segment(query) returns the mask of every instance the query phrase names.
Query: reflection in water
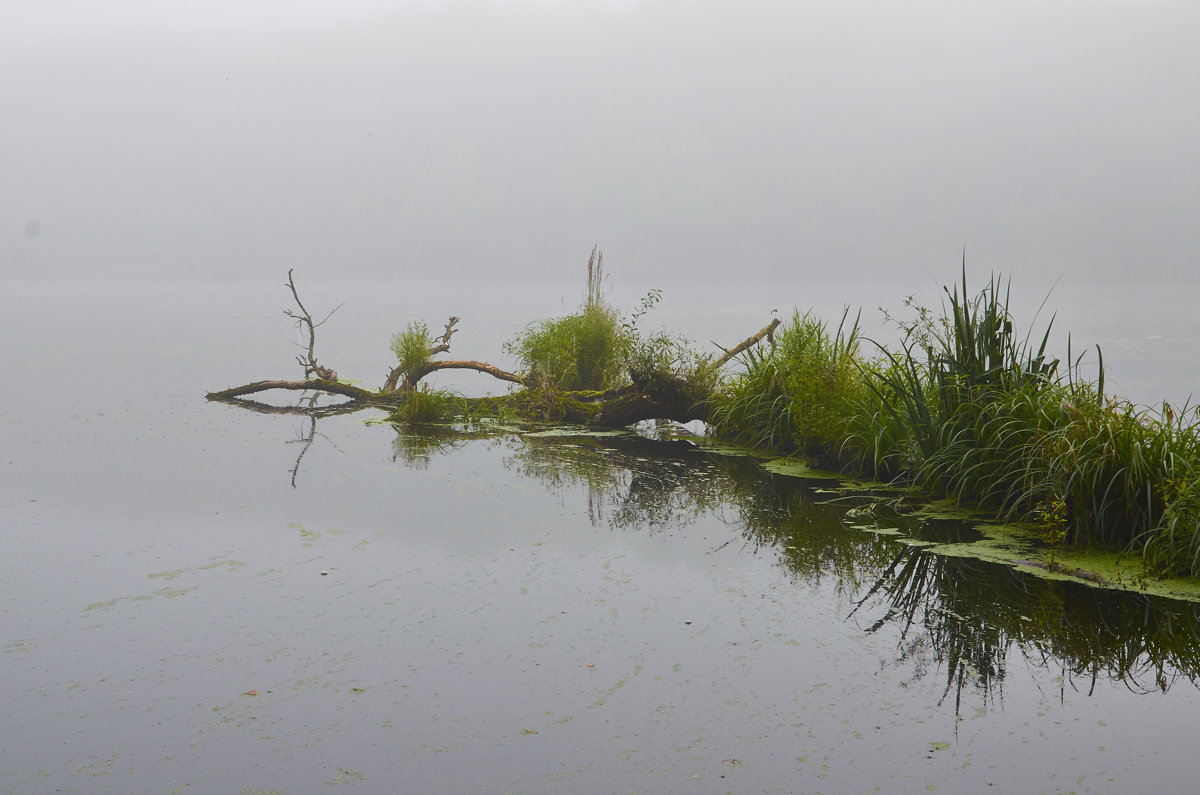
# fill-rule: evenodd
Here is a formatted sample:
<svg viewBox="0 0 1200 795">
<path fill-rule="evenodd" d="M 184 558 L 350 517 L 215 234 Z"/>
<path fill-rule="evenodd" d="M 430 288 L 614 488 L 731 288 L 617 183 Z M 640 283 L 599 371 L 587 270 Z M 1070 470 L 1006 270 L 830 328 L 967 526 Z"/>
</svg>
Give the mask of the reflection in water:
<svg viewBox="0 0 1200 795">
<path fill-rule="evenodd" d="M 209 398 L 215 401 L 242 408 L 258 413 L 296 415 L 307 418 L 307 428 L 302 428 L 297 438 L 288 441 L 289 444 L 300 444 L 301 448 L 290 471 L 292 488 L 296 488 L 296 480 L 303 459 L 311 447 L 316 437 L 320 436 L 342 452 L 328 437 L 316 431 L 317 419 L 362 411 L 362 405 L 353 401 L 330 402 L 329 396 L 320 392 L 302 392 L 296 403 L 287 405 L 277 405 L 244 398 Z"/>
<path fill-rule="evenodd" d="M 497 439 L 496 434 L 489 432 L 468 432 L 456 427 L 435 425 L 394 425 L 397 436 L 392 441 L 392 460 L 416 470 L 426 470 L 434 457 L 452 452 L 473 441 L 483 441 Z"/>
<path fill-rule="evenodd" d="M 515 452 L 506 460 L 506 466 L 526 477 L 535 478 L 553 491 L 578 486 L 587 489 L 587 511 L 594 526 L 605 523 L 612 527 L 644 529 L 651 532 L 674 526 L 685 526 L 726 500 L 723 495 L 725 484 L 713 460 L 697 452 L 695 446 L 684 441 L 654 440 L 631 434 L 613 436 L 523 437 Z"/>
<path fill-rule="evenodd" d="M 314 393 L 302 392 L 301 397 L 296 404 L 278 405 L 241 397 L 229 398 L 208 397 L 212 401 L 250 410 L 261 414 L 290 414 L 318 418 L 353 413 L 364 410 L 363 404 L 357 401 L 343 400 L 321 403 L 322 400 L 331 401 L 331 398 L 323 393 Z"/>
<path fill-rule="evenodd" d="M 1003 684 L 1006 661 L 1014 648 L 1036 666 L 1061 669 L 1063 686 L 1091 693 L 1102 678 L 1122 682 L 1133 692 L 1165 691 L 1179 679 L 1195 684 L 1200 674 L 1200 605 L 1141 594 L 1104 590 L 1072 582 L 1045 579 L 973 559 L 941 556 L 916 547 L 903 547 L 879 577 L 855 610 L 881 596 L 887 610 L 870 628 L 871 632 L 890 621 L 902 625 L 901 660 L 927 653 L 947 670 L 947 692 L 954 688 L 957 702 L 964 688 L 972 684 L 987 698 Z"/>
<path fill-rule="evenodd" d="M 313 393 L 309 395 L 303 395 L 295 406 L 291 408 L 300 410 L 288 413 L 299 413 L 307 415 L 307 429 L 302 428 L 297 439 L 289 440 L 289 444 L 300 444 L 301 448 L 291 472 L 291 487 L 296 488 L 296 480 L 302 460 L 312 445 L 315 438 L 319 436 L 327 441 L 337 449 L 342 452 L 325 434 L 319 434 L 316 429 L 318 417 L 327 415 L 319 413 L 326 408 L 318 405 L 322 393 Z"/>
<path fill-rule="evenodd" d="M 899 537 L 847 527 L 845 492 L 815 488 L 814 482 L 768 474 L 752 459 L 708 454 L 684 441 L 659 441 L 628 435 L 615 437 L 522 437 L 507 466 L 552 488 L 586 487 L 588 512 L 594 523 L 650 532 L 690 523 L 705 514 L 718 514 L 756 549 L 775 548 L 792 576 L 808 584 L 826 582 L 855 603 L 849 617 L 867 616 L 869 633 L 891 626 L 898 632 L 898 663 L 909 665 L 917 678 L 942 670 L 946 678 L 943 701 L 953 692 L 956 713 L 961 710 L 964 693 L 974 689 L 987 704 L 1002 696 L 1006 671 L 1017 653 L 1033 667 L 1061 673 L 1061 687 L 1091 694 L 1100 680 L 1120 681 L 1134 693 L 1165 691 L 1181 679 L 1195 686 L 1200 675 L 1200 605 L 1159 597 L 1090 587 L 1074 582 L 1043 578 L 973 558 L 941 556 Z M 940 522 L 935 533 L 956 539 L 972 536 L 970 527 L 947 528 Z"/>
<path fill-rule="evenodd" d="M 863 531 L 861 505 L 879 501 L 829 481 L 809 481 L 768 473 L 752 458 L 711 454 L 687 441 L 647 438 L 635 434 L 593 435 L 502 434 L 488 428 L 468 430 L 446 426 L 398 426 L 392 444 L 394 461 L 425 470 L 433 458 L 481 441 L 510 448 L 506 467 L 555 491 L 584 490 L 587 513 L 593 524 L 652 533 L 686 526 L 710 515 L 739 530 L 751 550 L 774 550 L 796 583 L 829 586 L 853 604 L 847 619 L 866 618 L 866 632 L 897 631 L 898 664 L 909 666 L 915 679 L 939 671 L 945 675 L 944 702 L 953 691 L 955 712 L 960 715 L 964 694 L 974 690 L 986 705 L 1003 698 L 1003 684 L 1016 654 L 1032 667 L 1060 674 L 1061 687 L 1089 694 L 1104 680 L 1121 682 L 1133 693 L 1163 692 L 1181 680 L 1195 685 L 1200 677 L 1200 605 L 1154 596 L 1089 587 L 1075 582 L 1043 578 L 973 558 L 941 556 L 925 548 L 930 538 L 960 540 L 978 535 L 969 527 L 944 520 L 896 522 L 909 528 L 909 537 Z M 296 468 L 315 435 L 316 415 L 310 415 L 311 425 Z"/>
</svg>

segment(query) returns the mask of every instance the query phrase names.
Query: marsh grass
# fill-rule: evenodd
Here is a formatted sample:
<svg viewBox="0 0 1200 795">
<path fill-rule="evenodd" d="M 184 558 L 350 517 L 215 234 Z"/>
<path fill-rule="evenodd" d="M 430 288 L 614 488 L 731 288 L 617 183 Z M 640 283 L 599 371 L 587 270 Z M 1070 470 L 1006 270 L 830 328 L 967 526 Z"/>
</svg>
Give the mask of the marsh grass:
<svg viewBox="0 0 1200 795">
<path fill-rule="evenodd" d="M 414 424 L 438 422 L 460 414 L 462 399 L 453 393 L 422 384 L 405 394 L 403 401 L 389 417 L 389 421 Z"/>
<path fill-rule="evenodd" d="M 713 396 L 711 405 L 712 427 L 717 434 L 756 446 L 823 455 L 838 449 L 847 435 L 848 424 L 855 412 L 852 407 L 865 396 L 866 384 L 858 364 L 858 332 L 857 319 L 847 327 L 848 310 L 836 330 L 831 333 L 825 323 L 808 313 L 794 313 L 791 321 L 782 327 L 771 346 L 751 348 L 741 355 L 743 370 Z"/>
<path fill-rule="evenodd" d="M 871 360 L 859 353 L 856 323 L 846 332 L 845 318 L 834 335 L 818 319 L 797 313 L 778 335 L 776 348 L 743 354 L 744 371 L 726 382 L 713 398 L 711 427 L 717 435 L 783 451 L 800 451 L 860 473 L 903 479 L 923 489 L 995 510 L 1006 519 L 1038 522 L 1053 542 L 1130 549 L 1142 555 L 1150 572 L 1200 574 L 1200 412 L 1165 405 L 1156 411 L 1105 395 L 1102 357 L 1096 382 L 1080 377 L 1082 356 L 1073 359 L 1069 341 L 1065 362 L 1047 353 L 1053 319 L 1037 334 L 1018 335 L 1009 311 L 1009 288 L 994 276 L 975 295 L 969 293 L 964 266 L 961 284 L 947 289 L 940 314 L 909 301 L 916 317 L 897 321 L 905 335 L 897 347 L 876 344 L 878 356 Z"/>
</svg>

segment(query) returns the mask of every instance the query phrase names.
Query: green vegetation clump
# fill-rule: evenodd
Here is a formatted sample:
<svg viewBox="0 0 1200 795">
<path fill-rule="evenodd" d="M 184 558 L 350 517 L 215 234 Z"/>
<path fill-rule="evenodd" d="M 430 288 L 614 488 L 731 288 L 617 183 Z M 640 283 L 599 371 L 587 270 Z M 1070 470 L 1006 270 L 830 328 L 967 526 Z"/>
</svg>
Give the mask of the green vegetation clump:
<svg viewBox="0 0 1200 795">
<path fill-rule="evenodd" d="M 398 359 L 400 373 L 408 373 L 428 362 L 432 354 L 433 344 L 426 324 L 422 322 L 410 322 L 405 331 L 394 335 L 391 342 L 391 349 Z"/>
<path fill-rule="evenodd" d="M 632 338 L 621 324 L 618 312 L 608 304 L 603 294 L 603 255 L 594 248 L 588 263 L 587 293 L 579 311 L 565 317 L 540 321 L 532 324 L 503 346 L 506 352 L 517 357 L 529 381 L 537 387 L 555 390 L 604 390 L 627 382 L 627 359 L 632 346 Z"/>
<path fill-rule="evenodd" d="M 767 350 L 751 348 L 742 355 L 744 370 L 715 392 L 711 400 L 711 425 L 716 434 L 748 444 L 786 451 L 798 451 L 825 458 L 835 456 L 849 432 L 851 422 L 868 391 L 859 356 L 857 323 L 846 329 L 847 311 L 837 331 L 831 334 L 825 324 L 808 313 L 796 313 L 774 337 Z"/>
<path fill-rule="evenodd" d="M 389 417 L 389 421 L 411 423 L 431 423 L 446 420 L 459 414 L 462 399 L 453 393 L 422 384 L 407 392 L 397 408 Z"/>
<path fill-rule="evenodd" d="M 629 381 L 640 390 L 661 396 L 681 405 L 698 406 L 709 402 L 720 380 L 720 369 L 712 367 L 712 357 L 697 353 L 686 338 L 660 330 L 643 332 L 639 325 L 640 320 L 661 300 L 662 292 L 656 289 L 650 291 L 622 327 L 628 341 L 627 364 Z"/>
<path fill-rule="evenodd" d="M 719 378 L 709 359 L 696 353 L 687 340 L 664 331 L 644 332 L 638 323 L 661 299 L 661 290 L 651 290 L 623 323 L 617 310 L 609 305 L 604 294 L 603 254 L 594 249 L 588 263 L 587 291 L 578 311 L 572 315 L 535 322 L 504 344 L 505 351 L 518 359 L 532 392 L 540 393 L 530 397 L 531 404 L 540 407 L 537 413 L 555 419 L 556 392 L 605 391 L 632 384 L 639 389 L 695 406 L 707 400 Z"/>
<path fill-rule="evenodd" d="M 959 501 L 996 510 L 1005 519 L 1039 522 L 1050 542 L 1134 550 L 1153 573 L 1200 575 L 1200 414 L 1164 404 L 1160 412 L 1142 408 L 1104 393 L 1103 359 L 1096 382 L 1080 378 L 1080 358 L 1061 360 L 1048 355 L 1049 324 L 1040 337 L 1018 336 L 1008 309 L 1008 292 L 995 277 L 976 295 L 969 294 L 964 270 L 962 285 L 946 290 L 947 302 L 940 314 L 910 302 L 917 317 L 900 325 L 905 336 L 895 349 L 877 344 L 879 356 L 871 360 L 860 353 L 856 328 L 832 334 L 809 314 L 797 314 L 778 333 L 774 349 L 750 349 L 742 355 L 744 371 L 718 387 L 711 401 L 711 428 L 716 435 L 783 451 L 800 451 L 859 474 L 895 478 Z"/>
<path fill-rule="evenodd" d="M 941 312 L 907 301 L 915 316 L 896 322 L 904 335 L 897 346 L 875 344 L 876 356 L 863 354 L 857 321 L 846 312 L 835 331 L 809 313 L 796 313 L 766 340 L 740 353 L 741 370 L 728 378 L 680 337 L 639 329 L 639 321 L 662 297 L 653 289 L 625 322 L 603 296 L 603 256 L 593 249 L 584 299 L 576 313 L 532 324 L 504 345 L 520 362 L 527 388 L 504 397 L 472 402 L 434 390 L 413 389 L 392 419 L 420 423 L 499 410 L 544 420 L 590 423 L 613 388 L 630 385 L 668 405 L 700 407 L 714 435 L 774 450 L 801 453 L 858 475 L 902 481 L 952 500 L 996 511 L 1004 520 L 1037 522 L 1049 543 L 1134 550 L 1143 557 L 1150 572 L 1200 575 L 1200 416 L 1196 411 L 1141 408 L 1105 394 L 1102 357 L 1096 382 L 1080 377 L 1080 357 L 1055 358 L 1047 350 L 1052 320 L 1039 335 L 1019 335 L 1009 311 L 1008 289 L 995 276 L 972 295 L 963 271 L 962 283 L 946 290 Z M 426 326 L 415 322 L 391 341 L 401 372 L 411 372 L 428 362 L 434 348 Z"/>
<path fill-rule="evenodd" d="M 600 390 L 623 384 L 626 378 L 626 359 L 630 342 L 622 333 L 617 312 L 602 304 L 593 306 L 585 306 L 577 313 L 560 318 L 541 321 L 531 325 L 505 345 L 505 350 L 518 358 L 527 377 L 533 384 L 560 390 Z"/>
</svg>

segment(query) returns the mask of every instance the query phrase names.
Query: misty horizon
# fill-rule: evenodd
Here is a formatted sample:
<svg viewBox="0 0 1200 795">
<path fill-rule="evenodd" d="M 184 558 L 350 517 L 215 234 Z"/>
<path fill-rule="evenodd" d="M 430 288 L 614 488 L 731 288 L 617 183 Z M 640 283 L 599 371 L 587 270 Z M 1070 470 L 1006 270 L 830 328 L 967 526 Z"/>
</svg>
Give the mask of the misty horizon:
<svg viewBox="0 0 1200 795">
<path fill-rule="evenodd" d="M 1052 282 L 1192 280 L 1200 170 L 1194 151 L 1200 113 L 1192 95 L 1200 61 L 1187 33 L 1200 11 L 1185 4 L 1010 4 L 984 9 L 945 4 L 496 3 L 284 6 L 262 1 L 244 6 L 186 5 L 150 11 L 131 4 L 99 12 L 81 3 L 65 22 L 32 3 L 20 3 L 4 33 L 0 93 L 11 112 L 0 139 L 7 162 L 0 242 L 6 280 L 275 280 L 291 266 L 313 279 L 403 280 L 433 273 L 459 280 L 571 281 L 593 243 L 604 249 L 612 271 L 667 289 L 680 283 L 760 281 L 791 289 L 807 281 L 936 281 L 954 277 L 964 250 L 972 273 L 1004 272 L 1042 292 Z"/>
</svg>

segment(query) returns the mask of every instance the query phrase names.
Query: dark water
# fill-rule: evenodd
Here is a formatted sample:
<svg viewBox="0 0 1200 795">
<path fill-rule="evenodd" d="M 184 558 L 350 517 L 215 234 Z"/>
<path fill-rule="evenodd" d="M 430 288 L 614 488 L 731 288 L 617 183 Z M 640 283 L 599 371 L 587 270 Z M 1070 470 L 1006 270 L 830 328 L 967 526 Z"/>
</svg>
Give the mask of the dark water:
<svg viewBox="0 0 1200 795">
<path fill-rule="evenodd" d="M 4 295 L 2 373 L 8 386 L 0 411 L 0 522 L 5 547 L 0 634 L 4 685 L 0 724 L 0 781 L 5 792 L 475 791 L 1092 792 L 1177 789 L 1189 783 L 1200 646 L 1196 606 L 1042 580 L 967 559 L 940 558 L 887 536 L 846 528 L 840 492 L 768 474 L 750 459 L 709 455 L 684 443 L 637 438 L 417 433 L 364 423 L 365 414 L 306 420 L 205 403 L 204 391 L 257 378 L 295 375 L 278 301 L 230 300 L 219 292 L 106 289 L 86 292 L 36 290 Z M 372 383 L 385 360 L 365 350 L 387 346 L 350 322 L 342 348 L 327 355 L 343 374 L 347 359 Z"/>
</svg>

